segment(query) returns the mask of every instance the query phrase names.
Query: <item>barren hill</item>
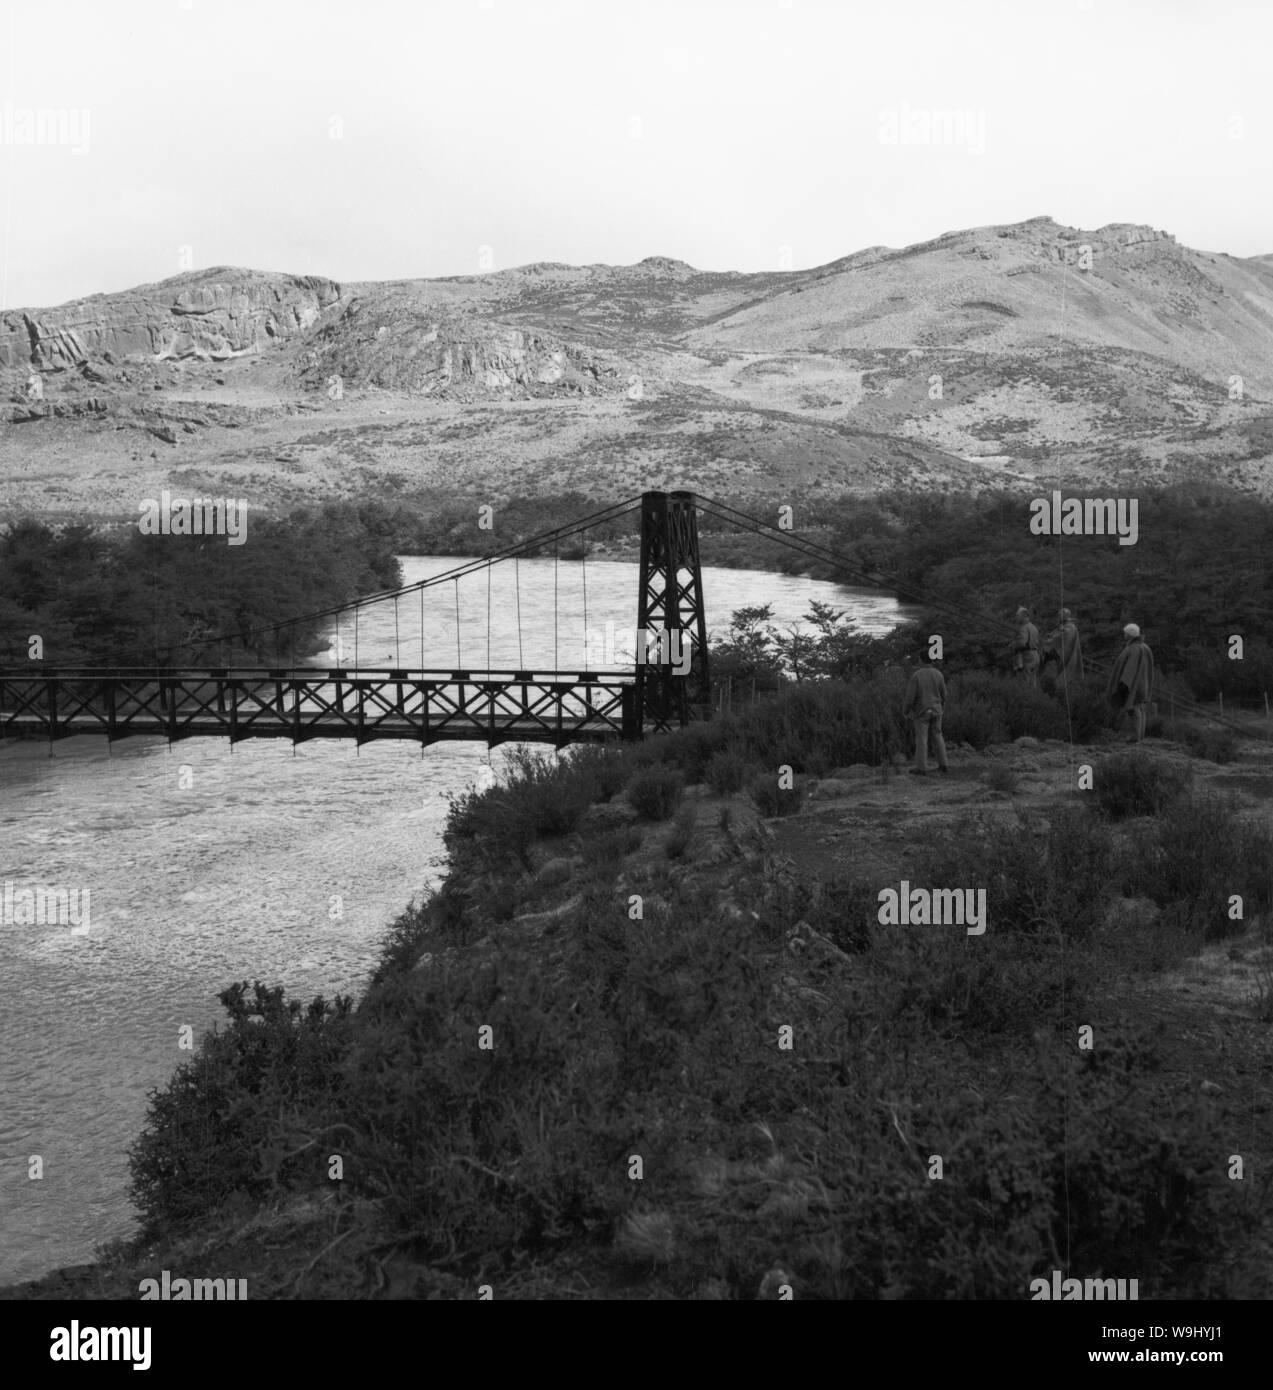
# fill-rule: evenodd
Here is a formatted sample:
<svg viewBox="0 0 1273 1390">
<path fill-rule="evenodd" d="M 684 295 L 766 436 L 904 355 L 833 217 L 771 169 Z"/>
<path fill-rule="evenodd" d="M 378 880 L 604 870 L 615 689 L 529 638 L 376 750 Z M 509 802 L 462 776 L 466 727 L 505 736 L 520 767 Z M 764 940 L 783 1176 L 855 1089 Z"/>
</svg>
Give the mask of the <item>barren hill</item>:
<svg viewBox="0 0 1273 1390">
<path fill-rule="evenodd" d="M 944 489 L 1055 483 L 1124 486 L 1189 477 L 1273 493 L 1273 255 L 1242 259 L 1187 249 L 1166 232 L 1126 222 L 1084 232 L 1045 218 L 952 232 L 908 248 L 871 247 L 815 269 L 746 274 L 706 272 L 659 255 L 627 267 L 546 263 L 447 279 L 339 284 L 326 278 L 219 268 L 57 307 L 0 314 L 0 460 L 6 506 L 50 514 L 135 515 L 137 500 L 164 486 L 241 494 L 267 509 L 322 495 L 473 493 L 492 495 L 576 486 L 601 497 L 681 484 L 740 498 L 807 497 L 893 485 Z"/>
</svg>

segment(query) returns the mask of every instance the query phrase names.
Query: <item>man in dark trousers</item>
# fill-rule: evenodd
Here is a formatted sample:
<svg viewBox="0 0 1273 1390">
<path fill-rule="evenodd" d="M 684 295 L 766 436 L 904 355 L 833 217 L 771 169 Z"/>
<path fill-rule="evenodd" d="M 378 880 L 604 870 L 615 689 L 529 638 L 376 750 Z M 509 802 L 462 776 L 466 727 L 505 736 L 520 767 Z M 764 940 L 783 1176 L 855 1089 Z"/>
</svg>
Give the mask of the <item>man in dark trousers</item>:
<svg viewBox="0 0 1273 1390">
<path fill-rule="evenodd" d="M 1154 663 L 1151 649 L 1144 643 L 1139 627 L 1132 622 L 1123 629 L 1125 644 L 1115 663 L 1108 683 L 1107 692 L 1119 715 L 1120 724 L 1124 713 L 1131 713 L 1134 733 L 1130 741 L 1139 742 L 1144 738 L 1146 712 L 1152 693 L 1154 674 Z"/>
<path fill-rule="evenodd" d="M 1029 611 L 1024 607 L 1020 607 L 1015 615 L 1016 631 L 1012 644 L 1014 672 L 1023 676 L 1031 686 L 1036 686 L 1041 659 L 1039 629 L 1031 622 Z"/>
<path fill-rule="evenodd" d="M 913 721 L 915 729 L 915 766 L 911 775 L 928 775 L 928 742 L 931 735 L 939 769 L 943 773 L 949 773 L 946 749 L 942 732 L 942 715 L 947 692 L 943 675 L 927 658 L 911 675 L 906 689 L 902 716 Z"/>
</svg>

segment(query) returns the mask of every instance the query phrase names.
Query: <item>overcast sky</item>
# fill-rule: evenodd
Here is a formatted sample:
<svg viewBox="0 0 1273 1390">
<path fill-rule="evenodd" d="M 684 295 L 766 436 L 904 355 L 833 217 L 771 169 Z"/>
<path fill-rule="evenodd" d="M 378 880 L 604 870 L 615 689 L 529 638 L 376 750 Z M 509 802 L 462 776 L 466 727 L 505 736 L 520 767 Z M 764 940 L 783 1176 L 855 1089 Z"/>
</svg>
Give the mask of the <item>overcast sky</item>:
<svg viewBox="0 0 1273 1390">
<path fill-rule="evenodd" d="M 1089 230 L 1114 220 L 1151 224 L 1204 251 L 1273 254 L 1273 5 L 1209 0 L 915 0 L 680 0 L 619 4 L 604 0 L 160 0 L 0 0 L 0 307 L 38 306 L 162 279 L 188 268 L 234 265 L 360 280 L 460 274 L 539 261 L 630 263 L 660 253 L 715 271 L 816 266 L 870 245 L 906 245 L 958 228 L 1043 216 Z"/>
</svg>

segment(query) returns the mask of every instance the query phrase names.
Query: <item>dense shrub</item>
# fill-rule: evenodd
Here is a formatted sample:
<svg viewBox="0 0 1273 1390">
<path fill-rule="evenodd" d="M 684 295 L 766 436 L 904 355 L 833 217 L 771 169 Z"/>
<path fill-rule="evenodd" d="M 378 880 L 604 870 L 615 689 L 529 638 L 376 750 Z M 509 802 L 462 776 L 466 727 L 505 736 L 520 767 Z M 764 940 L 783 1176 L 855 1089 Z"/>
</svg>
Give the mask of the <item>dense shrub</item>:
<svg viewBox="0 0 1273 1390">
<path fill-rule="evenodd" d="M 424 948 L 424 942 L 434 928 L 435 914 L 413 903 L 393 921 L 381 942 L 378 960 L 371 976 L 371 984 L 378 983 L 388 975 L 409 969 Z"/>
<path fill-rule="evenodd" d="M 1149 1029 L 1114 1026 L 1093 1051 L 1054 1053 L 1043 1073 L 1039 1113 L 1051 1159 L 1049 1171 L 1055 1215 L 1052 1234 L 1059 1246 L 1067 1249 L 1072 1267 L 1108 1276 L 1139 1277 L 1142 1297 L 1156 1285 L 1155 1276 L 1181 1275 L 1198 1261 L 1225 1206 L 1232 1220 L 1232 1200 L 1216 1163 L 1214 1126 L 1204 1097 L 1195 1090 L 1145 1084 L 1158 1066 L 1158 1047 Z"/>
<path fill-rule="evenodd" d="M 679 803 L 684 792 L 684 779 L 680 772 L 673 767 L 655 766 L 637 772 L 629 782 L 626 791 L 627 800 L 643 820 L 656 822 L 668 819 Z"/>
<path fill-rule="evenodd" d="M 505 781 L 487 790 L 472 790 L 452 798 L 442 839 L 453 857 L 467 854 L 482 862 L 499 861 L 511 851 L 526 870 L 534 868 L 530 848 L 538 839 L 564 835 L 574 829 L 583 813 L 598 799 L 611 780 L 614 764 L 609 760 L 558 758 L 518 746 L 506 752 L 507 767 Z"/>
<path fill-rule="evenodd" d="M 735 749 L 726 749 L 714 755 L 705 768 L 704 780 L 714 794 L 722 797 L 734 794 L 741 790 L 747 778 L 750 766 L 748 759 Z"/>
<path fill-rule="evenodd" d="M 206 1035 L 195 1058 L 179 1067 L 166 1087 L 150 1092 L 146 1126 L 129 1156 L 132 1198 L 151 1229 L 179 1226 L 201 1216 L 237 1193 L 258 1198 L 276 1184 L 314 1181 L 318 1153 L 309 1143 L 314 1127 L 339 1119 L 340 1067 L 349 1044 L 352 1000 L 338 996 L 332 1004 L 316 997 L 304 1010 L 298 1001 L 285 1001 L 283 990 L 255 983 L 250 996 L 246 982 L 226 988 L 218 997 L 232 1020 L 227 1030 Z"/>
<path fill-rule="evenodd" d="M 825 769 L 857 763 L 879 764 L 905 748 L 908 731 L 900 713 L 905 677 L 901 671 L 887 670 L 869 678 L 842 682 L 804 682 L 749 707 L 738 718 L 739 740 L 753 760 L 776 767 L 788 762 L 798 772 L 809 771 L 812 760 Z"/>
<path fill-rule="evenodd" d="M 1129 750 L 1111 755 L 1099 761 L 1093 769 L 1093 788 L 1098 806 L 1113 820 L 1133 816 L 1159 814 L 1172 799 L 1180 794 L 1190 780 L 1189 769 L 1168 763 L 1142 750 Z"/>
<path fill-rule="evenodd" d="M 1202 721 L 1179 718 L 1161 720 L 1158 732 L 1163 738 L 1182 743 L 1197 757 L 1220 764 L 1232 763 L 1237 753 L 1237 737 L 1233 730 L 1226 726 Z"/>
<path fill-rule="evenodd" d="M 672 735 L 654 741 L 660 759 L 683 771 L 687 785 L 703 781 L 710 761 L 724 750 L 736 739 L 736 723 L 730 715 L 722 714 L 703 721 L 695 721 L 678 730 Z"/>
<path fill-rule="evenodd" d="M 385 971 L 351 1020 L 329 1016 L 305 1035 L 292 1005 L 231 995 L 236 1046 L 208 1042 L 208 1061 L 156 1116 L 146 1170 L 166 1184 L 151 1206 L 170 1215 L 277 1182 L 322 1182 L 316 1136 L 338 1133 L 350 1190 L 371 1199 L 420 1257 L 488 1271 L 550 1262 L 556 1252 L 612 1261 L 615 1277 L 643 1276 L 671 1296 L 693 1296 L 709 1277 L 718 1296 L 754 1299 L 766 1271 L 779 1264 L 803 1298 L 1022 1298 L 1063 1249 L 1072 1274 L 1139 1277 L 1143 1293 L 1213 1292 L 1204 1269 L 1241 1217 L 1214 1182 L 1214 1143 L 1197 1095 L 1180 1092 L 1149 1040 L 1103 1030 L 1096 1053 L 1076 1055 L 1069 1026 L 1092 1013 L 1102 980 L 1087 941 L 1109 892 L 1128 890 L 1113 870 L 1110 825 L 1079 806 L 1058 817 L 1046 835 L 1024 839 L 1018 826 L 970 823 L 935 847 L 917 884 L 988 887 L 989 927 L 984 939 L 948 927 L 880 927 L 874 882 L 852 876 L 819 885 L 781 862 L 739 869 L 731 888 L 757 912 L 722 915 L 719 883 L 666 896 L 670 866 L 658 864 L 639 931 L 603 884 L 587 890 L 549 942 L 497 926 L 489 947 L 435 956 L 426 968 Z M 441 895 L 399 926 L 386 950 L 416 944 Z M 790 932 L 802 919 L 841 950 Z M 927 1157 L 939 1152 L 946 1165 L 942 1183 L 932 1182 Z M 629 1181 L 628 1155 L 644 1157 L 644 1181 Z M 787 1027 L 799 1042 L 792 1051 L 775 1045 Z"/>
<path fill-rule="evenodd" d="M 1114 890 L 1115 851 L 1108 828 L 1079 805 L 1056 813 L 1042 835 L 1024 836 L 1019 825 L 1001 820 L 968 820 L 936 842 L 924 861 L 925 882 L 932 886 L 986 888 L 988 932 L 998 936 L 1018 932 L 1089 939 L 1102 919 L 1105 903 Z"/>
<path fill-rule="evenodd" d="M 802 805 L 804 790 L 803 782 L 794 779 L 791 787 L 781 786 L 777 773 L 763 773 L 753 778 L 749 788 L 749 796 L 761 816 L 766 818 L 794 814 Z"/>
<path fill-rule="evenodd" d="M 643 837 L 640 828 L 636 826 L 627 826 L 600 833 L 580 836 L 580 852 L 585 873 L 592 879 L 613 879 L 618 872 L 625 857 L 640 845 Z"/>
<path fill-rule="evenodd" d="M 1065 738 L 1067 734 L 1064 705 L 1021 679 L 990 672 L 973 671 L 954 676 L 948 681 L 949 699 L 943 720 L 945 736 L 958 742 L 967 741 L 975 747 L 984 747 L 988 742 L 1010 740 L 1024 735 L 1039 738 Z"/>
<path fill-rule="evenodd" d="M 831 941 L 839 949 L 853 954 L 869 948 L 877 927 L 878 885 L 852 874 L 839 874 L 824 882 L 814 882 L 808 886 L 808 901 L 801 906 L 800 914 L 813 928 Z"/>
<path fill-rule="evenodd" d="M 569 750 L 569 766 L 572 773 L 591 783 L 593 801 L 607 802 L 624 787 L 631 770 L 630 750 L 620 746 L 610 745 L 583 744 Z"/>
<path fill-rule="evenodd" d="M 681 807 L 676 816 L 673 829 L 665 842 L 665 853 L 669 859 L 682 859 L 693 845 L 697 823 L 697 807 L 691 803 Z"/>
<path fill-rule="evenodd" d="M 1126 891 L 1151 898 L 1171 914 L 1177 926 L 1209 939 L 1242 932 L 1251 918 L 1269 908 L 1273 886 L 1273 830 L 1242 817 L 1235 802 L 1213 794 L 1181 795 L 1167 805 L 1140 839 L 1138 856 L 1125 868 Z M 1243 916 L 1239 920 L 1230 916 L 1230 900 L 1235 895 L 1242 898 Z"/>
</svg>

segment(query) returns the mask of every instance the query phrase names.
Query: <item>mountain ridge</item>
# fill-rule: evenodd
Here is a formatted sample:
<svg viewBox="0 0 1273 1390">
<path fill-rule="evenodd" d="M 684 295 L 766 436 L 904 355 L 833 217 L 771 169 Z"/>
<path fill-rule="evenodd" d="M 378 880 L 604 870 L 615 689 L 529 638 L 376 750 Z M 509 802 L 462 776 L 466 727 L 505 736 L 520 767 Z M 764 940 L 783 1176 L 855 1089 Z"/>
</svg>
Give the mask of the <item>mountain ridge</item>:
<svg viewBox="0 0 1273 1390">
<path fill-rule="evenodd" d="M 319 495 L 436 490 L 534 490 L 560 481 L 598 496 L 660 484 L 814 496 L 898 486 L 949 489 L 1028 486 L 1043 473 L 1083 483 L 1155 484 L 1183 479 L 1273 493 L 1273 254 L 1244 258 L 1194 250 L 1149 224 L 1120 220 L 1089 231 L 1042 217 L 954 230 L 904 248 L 868 247 L 819 266 L 754 272 L 706 271 L 661 254 L 624 266 L 543 261 L 466 276 L 364 282 L 219 266 L 46 309 L 9 310 L 0 321 L 0 454 L 8 501 L 58 513 L 86 482 L 95 507 L 131 492 L 140 478 L 255 479 L 276 507 L 292 505 L 307 485 Z M 51 482 L 52 508 L 24 474 Z M 248 446 L 234 424 L 236 413 L 258 442 Z"/>
</svg>

